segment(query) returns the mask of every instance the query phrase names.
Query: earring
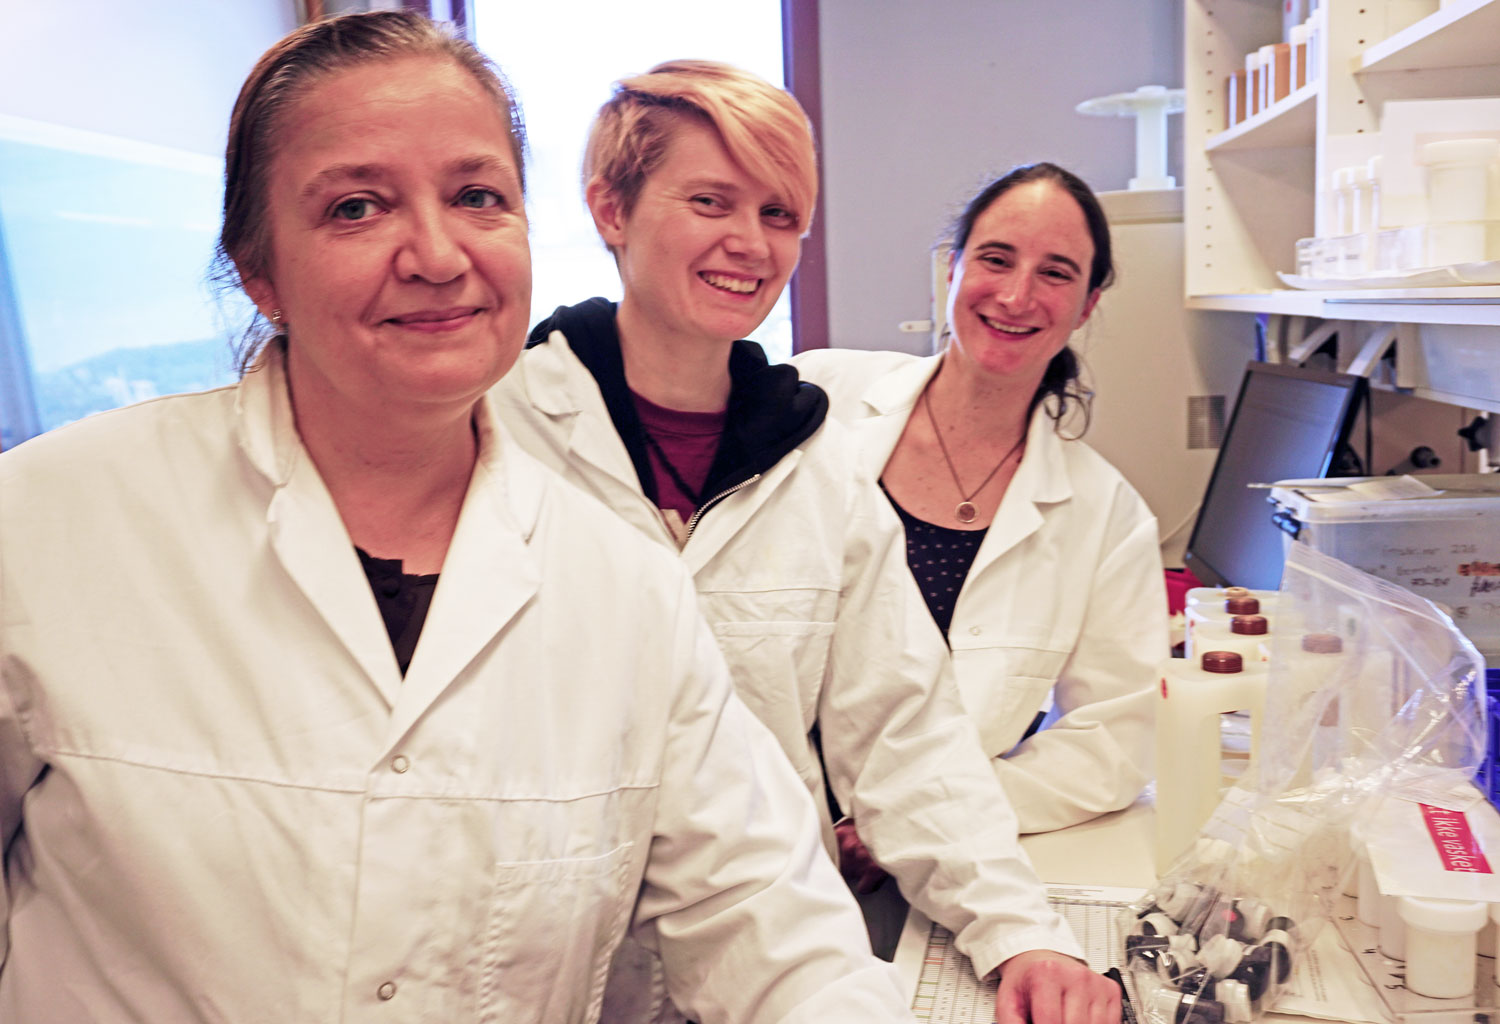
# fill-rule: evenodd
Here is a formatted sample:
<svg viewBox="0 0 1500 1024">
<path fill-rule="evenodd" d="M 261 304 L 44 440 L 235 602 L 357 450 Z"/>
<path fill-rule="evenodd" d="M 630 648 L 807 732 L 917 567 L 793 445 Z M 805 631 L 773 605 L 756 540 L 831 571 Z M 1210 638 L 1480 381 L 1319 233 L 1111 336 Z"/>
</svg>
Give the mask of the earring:
<svg viewBox="0 0 1500 1024">
<path fill-rule="evenodd" d="M 281 309 L 277 308 L 274 308 L 270 311 L 269 318 L 273 324 L 280 325 L 283 320 L 283 313 Z"/>
</svg>

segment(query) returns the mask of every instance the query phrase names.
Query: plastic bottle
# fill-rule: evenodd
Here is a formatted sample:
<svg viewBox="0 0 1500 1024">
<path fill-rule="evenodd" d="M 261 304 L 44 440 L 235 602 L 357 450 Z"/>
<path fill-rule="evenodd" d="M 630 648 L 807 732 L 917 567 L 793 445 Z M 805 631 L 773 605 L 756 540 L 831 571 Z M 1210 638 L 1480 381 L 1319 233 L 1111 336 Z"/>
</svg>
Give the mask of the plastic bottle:
<svg viewBox="0 0 1500 1024">
<path fill-rule="evenodd" d="M 1162 874 L 1175 858 L 1190 845 L 1221 799 L 1221 716 L 1227 713 L 1250 712 L 1252 758 L 1257 747 L 1264 708 L 1267 673 L 1261 664 L 1247 668 L 1239 655 L 1232 652 L 1209 651 L 1197 659 L 1168 659 L 1161 668 L 1156 735 L 1156 781 L 1157 867 Z"/>
<path fill-rule="evenodd" d="M 1307 46 L 1308 62 L 1308 82 L 1318 81 L 1323 75 L 1323 57 L 1322 50 L 1325 33 L 1326 19 L 1326 9 L 1320 6 L 1310 12 L 1307 22 L 1308 30 Z"/>
<path fill-rule="evenodd" d="M 1289 42 L 1291 57 L 1290 85 L 1293 91 L 1305 87 L 1310 79 L 1308 60 L 1308 43 L 1309 29 L 1305 23 L 1294 26 L 1289 32 Z"/>
<path fill-rule="evenodd" d="M 1488 916 L 1486 904 L 1476 901 L 1437 899 L 1404 896 L 1397 898 L 1400 916 L 1406 925 L 1406 959 L 1405 984 L 1413 993 L 1436 998 L 1473 997 L 1476 979 L 1477 936 Z"/>
<path fill-rule="evenodd" d="M 1292 58 L 1290 44 L 1283 42 L 1264 47 L 1267 71 L 1265 77 L 1265 97 L 1267 107 L 1289 96 L 1291 91 Z"/>
<path fill-rule="evenodd" d="M 1247 81 L 1247 96 L 1246 113 L 1247 117 L 1252 117 L 1262 110 L 1261 99 L 1263 92 L 1262 80 L 1263 70 L 1263 60 L 1259 51 L 1253 51 L 1245 57 L 1245 66 Z"/>
<path fill-rule="evenodd" d="M 1240 123 L 1247 115 L 1246 99 L 1247 77 L 1244 69 L 1239 69 L 1227 76 L 1225 84 L 1225 129 L 1231 128 Z"/>
<path fill-rule="evenodd" d="M 1500 157 L 1500 140 L 1489 138 L 1443 140 L 1422 146 L 1421 162 L 1424 166 L 1428 218 L 1427 231 L 1427 262 L 1434 266 L 1484 261 L 1490 257 L 1489 236 L 1496 222 L 1487 219 L 1492 201 L 1489 191 L 1491 168 Z"/>
<path fill-rule="evenodd" d="M 1285 41 L 1290 38 L 1290 34 L 1306 19 L 1309 9 L 1308 0 L 1282 0 L 1283 23 L 1282 28 L 1282 37 Z"/>
</svg>

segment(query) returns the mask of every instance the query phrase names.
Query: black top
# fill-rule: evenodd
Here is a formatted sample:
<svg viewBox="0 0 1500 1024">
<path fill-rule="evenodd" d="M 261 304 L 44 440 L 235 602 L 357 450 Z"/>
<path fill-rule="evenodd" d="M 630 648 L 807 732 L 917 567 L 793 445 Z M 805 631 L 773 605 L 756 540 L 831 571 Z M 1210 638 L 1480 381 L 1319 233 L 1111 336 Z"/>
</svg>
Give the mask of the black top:
<svg viewBox="0 0 1500 1024">
<path fill-rule="evenodd" d="M 759 344 L 746 340 L 734 341 L 729 358 L 731 385 L 723 436 L 701 492 L 705 503 L 723 491 L 764 472 L 817 431 L 828 414 L 828 398 L 819 387 L 799 379 L 796 369 L 787 364 L 770 364 Z M 526 347 L 546 343 L 552 330 L 561 331 L 575 354 L 595 378 L 613 423 L 630 456 L 643 491 L 652 502 L 659 504 L 655 477 L 634 399 L 626 382 L 616 322 L 616 303 L 597 297 L 569 307 L 560 307 L 533 328 Z"/>
<path fill-rule="evenodd" d="M 892 498 L 882 482 L 881 487 L 902 521 L 905 530 L 908 565 L 935 621 L 946 639 L 950 628 L 954 609 L 960 591 L 988 529 L 960 530 L 929 523 L 910 514 Z"/>
<path fill-rule="evenodd" d="M 402 560 L 376 558 L 356 546 L 357 552 L 381 614 L 403 678 L 408 668 L 418 641 L 439 575 L 421 575 L 402 573 Z"/>
</svg>

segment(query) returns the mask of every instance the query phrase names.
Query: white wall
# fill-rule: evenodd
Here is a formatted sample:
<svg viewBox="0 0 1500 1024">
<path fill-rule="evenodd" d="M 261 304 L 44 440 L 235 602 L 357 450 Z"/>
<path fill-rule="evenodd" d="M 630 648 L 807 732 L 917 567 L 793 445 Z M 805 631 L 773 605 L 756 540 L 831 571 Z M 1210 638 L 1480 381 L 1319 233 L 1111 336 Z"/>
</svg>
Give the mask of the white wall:
<svg viewBox="0 0 1500 1024">
<path fill-rule="evenodd" d="M 56 2 L 31 0 L 6 4 L 0 40 L 0 113 L 168 146 L 222 158 L 228 115 L 240 85 L 259 54 L 296 25 L 294 0 L 213 0 L 206 2 L 159 0 Z"/>
<path fill-rule="evenodd" d="M 1134 120 L 1078 115 L 1073 108 L 1084 99 L 1130 91 L 1146 83 L 1182 87 L 1182 0 L 819 0 L 825 210 L 828 251 L 830 338 L 833 346 L 926 351 L 927 336 L 898 333 L 896 324 L 929 316 L 929 250 L 968 197 L 989 178 L 1017 163 L 1050 159 L 1078 173 L 1097 190 L 1124 189 L 1134 170 Z M 1171 118 L 1169 171 L 1181 182 L 1179 116 Z"/>
</svg>

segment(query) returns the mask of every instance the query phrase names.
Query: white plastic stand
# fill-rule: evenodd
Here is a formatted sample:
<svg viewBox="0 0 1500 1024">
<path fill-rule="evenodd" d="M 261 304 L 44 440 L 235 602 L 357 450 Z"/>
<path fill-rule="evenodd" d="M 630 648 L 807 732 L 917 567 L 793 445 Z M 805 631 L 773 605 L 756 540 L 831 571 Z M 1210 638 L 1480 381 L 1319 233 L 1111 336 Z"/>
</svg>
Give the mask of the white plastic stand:
<svg viewBox="0 0 1500 1024">
<path fill-rule="evenodd" d="M 1166 174 L 1166 129 L 1167 115 L 1183 111 L 1185 103 L 1185 89 L 1169 89 L 1159 85 L 1141 86 L 1132 93 L 1120 93 L 1084 101 L 1075 108 L 1078 113 L 1099 116 L 1133 116 L 1136 120 L 1136 175 L 1128 183 L 1129 191 L 1170 189 L 1176 186 L 1175 177 Z"/>
</svg>

